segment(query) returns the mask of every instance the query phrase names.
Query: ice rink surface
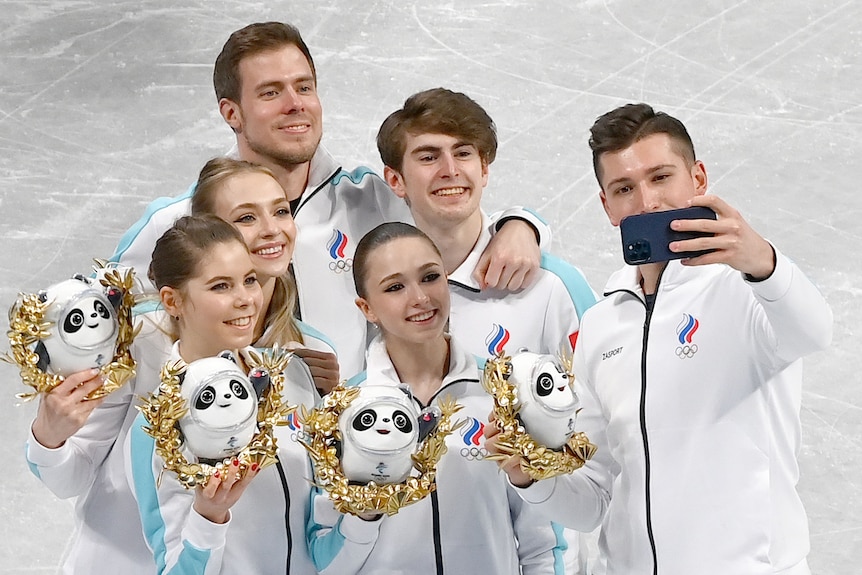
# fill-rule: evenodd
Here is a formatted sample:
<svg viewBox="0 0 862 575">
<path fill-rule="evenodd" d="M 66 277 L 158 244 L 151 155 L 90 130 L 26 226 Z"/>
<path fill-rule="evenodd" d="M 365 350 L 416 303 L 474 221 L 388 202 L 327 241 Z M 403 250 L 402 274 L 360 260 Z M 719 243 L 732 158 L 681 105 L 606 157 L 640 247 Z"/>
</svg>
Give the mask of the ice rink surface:
<svg viewBox="0 0 862 575">
<path fill-rule="evenodd" d="M 468 93 L 496 119 L 501 144 L 485 197 L 490 208 L 524 203 L 545 216 L 555 233 L 552 251 L 581 267 L 597 291 L 621 261 L 618 236 L 601 210 L 586 141 L 588 128 L 597 116 L 625 102 L 645 101 L 684 120 L 709 173 L 711 191 L 725 198 L 807 272 L 821 288 L 836 314 L 833 347 L 806 360 L 800 488 L 810 517 L 812 571 L 818 575 L 855 574 L 862 569 L 862 397 L 859 326 L 862 322 L 862 177 L 862 3 L 855 0 L 827 0 L 663 2 L 526 0 L 412 2 L 408 0 L 301 2 L 218 2 L 206 0 L 72 1 L 0 1 L 0 308 L 7 309 L 19 291 L 35 291 L 90 267 L 92 257 L 109 257 L 121 234 L 154 198 L 184 192 L 206 160 L 229 150 L 233 136 L 218 114 L 211 82 L 213 61 L 230 32 L 254 21 L 283 20 L 298 25 L 315 56 L 325 120 L 324 143 L 347 168 L 362 164 L 381 169 L 374 141 L 379 123 L 411 93 L 438 85 Z M 0 483 L 0 575 L 54 573 L 71 538 L 72 503 L 57 500 L 26 470 L 22 445 L 36 403 L 19 405 L 14 394 L 23 390 L 15 369 L 3 363 L 0 408 L 4 478 Z"/>
</svg>

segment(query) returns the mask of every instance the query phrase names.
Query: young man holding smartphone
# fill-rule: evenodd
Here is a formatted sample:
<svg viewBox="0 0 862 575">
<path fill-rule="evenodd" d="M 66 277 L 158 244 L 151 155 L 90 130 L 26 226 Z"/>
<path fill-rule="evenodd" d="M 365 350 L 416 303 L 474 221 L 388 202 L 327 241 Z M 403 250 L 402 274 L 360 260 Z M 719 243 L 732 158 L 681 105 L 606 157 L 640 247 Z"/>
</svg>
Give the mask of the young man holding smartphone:
<svg viewBox="0 0 862 575">
<path fill-rule="evenodd" d="M 514 459 L 502 464 L 522 498 L 541 507 L 552 519 L 584 531 L 602 523 L 600 573 L 809 574 L 806 558 L 809 548 L 807 521 L 796 487 L 799 473 L 796 458 L 800 438 L 801 358 L 830 344 L 833 313 L 817 289 L 789 259 L 751 228 L 736 210 L 716 196 L 707 195 L 707 175 L 681 122 L 644 104 L 629 104 L 601 116 L 591 128 L 590 144 L 603 207 L 615 227 L 627 216 L 695 206 L 709 206 L 717 215 L 717 220 L 675 220 L 670 224 L 673 231 L 704 232 L 713 235 L 670 243 L 671 252 L 713 250 L 697 257 L 628 266 L 610 277 L 605 295 L 583 318 L 575 355 L 575 376 L 583 406 L 577 425 L 600 447 L 594 459 L 573 474 L 531 484 Z M 486 445 L 494 451 L 493 431 Z"/>
</svg>

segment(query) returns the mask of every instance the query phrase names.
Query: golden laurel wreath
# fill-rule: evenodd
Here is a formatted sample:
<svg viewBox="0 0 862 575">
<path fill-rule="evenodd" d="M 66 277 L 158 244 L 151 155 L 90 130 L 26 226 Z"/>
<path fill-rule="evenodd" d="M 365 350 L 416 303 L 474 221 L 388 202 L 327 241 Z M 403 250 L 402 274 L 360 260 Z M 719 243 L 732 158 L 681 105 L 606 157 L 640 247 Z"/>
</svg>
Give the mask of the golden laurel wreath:
<svg viewBox="0 0 862 575">
<path fill-rule="evenodd" d="M 38 294 L 20 294 L 9 311 L 9 328 L 7 335 L 10 342 L 10 351 L 0 357 L 5 362 L 19 365 L 21 381 L 35 391 L 15 395 L 20 399 L 28 401 L 43 393 L 49 393 L 65 379 L 61 376 L 47 373 L 38 367 L 39 356 L 32 348 L 33 344 L 49 336 L 52 323 L 44 320 L 47 309 L 53 302 L 41 301 Z M 134 329 L 132 321 L 132 309 L 136 303 L 132 290 L 134 283 L 134 271 L 128 267 L 122 273 L 117 269 L 108 269 L 100 280 L 101 286 L 118 288 L 123 294 L 117 313 L 119 326 L 116 350 L 111 362 L 101 367 L 100 371 L 104 379 L 103 385 L 86 396 L 90 400 L 103 397 L 123 386 L 135 373 L 136 364 L 130 353 L 130 347 L 139 330 Z M 103 260 L 96 260 L 97 269 L 105 268 L 108 264 Z"/>
<path fill-rule="evenodd" d="M 521 468 L 532 480 L 541 480 L 572 472 L 581 467 L 595 454 L 596 447 L 583 432 L 576 432 L 560 450 L 551 449 L 533 439 L 528 433 L 517 417 L 521 405 L 516 387 L 508 381 L 512 369 L 511 358 L 500 353 L 487 361 L 483 373 L 483 388 L 494 398 L 494 412 L 500 432 L 497 444 L 502 454 L 493 454 L 485 457 L 491 460 L 505 460 L 514 455 L 521 455 Z M 560 358 L 570 378 L 572 379 L 571 356 L 561 352 Z"/>
<path fill-rule="evenodd" d="M 450 398 L 445 398 L 438 403 L 441 415 L 436 427 L 421 444 L 417 452 L 411 456 L 419 476 L 410 476 L 400 483 L 377 485 L 374 481 L 359 485 L 350 483 L 343 473 L 335 444 L 342 439 L 337 425 L 341 414 L 359 394 L 360 387 L 345 387 L 343 381 L 322 399 L 322 405 L 309 411 L 303 406 L 301 414 L 303 429 L 303 444 L 308 451 L 313 464 L 316 485 L 327 492 L 338 512 L 357 515 L 369 513 L 385 513 L 393 516 L 403 507 L 422 500 L 436 489 L 436 466 L 447 450 L 445 438 L 466 422 L 462 421 L 453 424 L 450 417 L 463 407 Z"/>
<path fill-rule="evenodd" d="M 155 449 L 165 462 L 157 481 L 157 488 L 161 482 L 162 475 L 166 470 L 175 473 L 180 483 L 187 489 L 206 485 L 212 475 L 231 464 L 233 459 L 238 459 L 240 479 L 254 463 L 261 469 L 275 463 L 278 449 L 274 431 L 274 426 L 286 424 L 286 419 L 296 408 L 281 401 L 284 384 L 284 371 L 293 354 L 277 346 L 259 353 L 251 349 L 247 354 L 247 362 L 250 368 L 263 368 L 270 374 L 271 382 L 258 406 L 257 431 L 248 445 L 237 454 L 214 465 L 198 462 L 190 463 L 181 451 L 183 443 L 178 423 L 188 410 L 185 399 L 181 396 L 181 384 L 179 376 L 185 371 L 187 364 L 181 360 L 167 363 L 161 371 L 158 392 L 149 394 L 138 407 L 149 424 L 143 427 L 144 431 L 155 439 Z"/>
</svg>

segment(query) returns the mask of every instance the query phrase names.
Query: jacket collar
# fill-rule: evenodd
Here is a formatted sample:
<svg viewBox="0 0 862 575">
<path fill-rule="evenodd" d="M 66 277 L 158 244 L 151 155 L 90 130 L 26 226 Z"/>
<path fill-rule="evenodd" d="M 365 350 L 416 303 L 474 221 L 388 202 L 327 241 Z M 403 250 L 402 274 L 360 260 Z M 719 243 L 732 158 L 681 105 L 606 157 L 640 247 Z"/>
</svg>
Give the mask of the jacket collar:
<svg viewBox="0 0 862 575">
<path fill-rule="evenodd" d="M 317 148 L 311 160 L 307 185 L 303 196 L 312 192 L 331 179 L 341 168 L 325 147 L 321 144 Z"/>
<path fill-rule="evenodd" d="M 401 383 L 395 369 L 387 352 L 382 336 L 378 335 L 368 347 L 367 356 L 366 381 L 370 382 L 397 385 Z M 455 338 L 447 335 L 450 347 L 450 357 L 449 372 L 444 378 L 441 388 L 454 381 L 466 379 L 478 380 L 478 366 L 476 357 L 460 345 Z"/>
<path fill-rule="evenodd" d="M 667 264 L 660 277 L 658 289 L 663 292 L 671 290 L 702 274 L 705 267 L 712 270 L 713 266 L 683 266 L 679 260 L 671 260 Z M 637 266 L 627 265 L 611 275 L 605 287 L 604 295 L 619 291 L 628 291 L 643 297 L 643 292 L 639 282 L 640 277 Z"/>
<path fill-rule="evenodd" d="M 449 282 L 453 283 L 475 292 L 481 291 L 481 287 L 475 280 L 472 275 L 476 267 L 481 256 L 492 239 L 490 218 L 482 210 L 482 225 L 479 238 L 465 260 L 448 277 Z"/>
</svg>

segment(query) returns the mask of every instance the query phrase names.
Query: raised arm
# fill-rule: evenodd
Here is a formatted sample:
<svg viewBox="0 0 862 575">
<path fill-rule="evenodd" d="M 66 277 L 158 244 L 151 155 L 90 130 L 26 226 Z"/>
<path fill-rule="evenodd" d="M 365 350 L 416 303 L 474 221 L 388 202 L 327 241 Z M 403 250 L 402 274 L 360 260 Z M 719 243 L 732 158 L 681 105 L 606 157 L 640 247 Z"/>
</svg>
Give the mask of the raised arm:
<svg viewBox="0 0 862 575">
<path fill-rule="evenodd" d="M 825 349 L 831 341 L 833 316 L 830 307 L 820 292 L 801 270 L 754 230 L 750 226 L 736 209 L 717 196 L 707 195 L 693 198 L 692 205 L 708 206 L 716 212 L 718 220 L 679 220 L 671 223 L 673 228 L 680 231 L 710 231 L 714 236 L 671 243 L 671 251 L 711 249 L 716 250 L 711 253 L 686 260 L 685 265 L 704 265 L 714 263 L 723 263 L 743 273 L 755 297 L 761 305 L 762 315 L 754 318 L 755 329 L 759 330 L 757 342 L 769 342 L 774 352 L 780 360 L 789 363 L 809 353 Z"/>
<path fill-rule="evenodd" d="M 58 497 L 67 498 L 81 495 L 87 491 L 120 433 L 131 402 L 131 394 L 127 386 L 102 399 L 88 401 L 85 396 L 102 385 L 102 378 L 98 370 L 92 369 L 71 375 L 49 393 L 41 397 L 36 417 L 32 424 L 26 447 L 26 458 L 31 471 Z"/>
</svg>

